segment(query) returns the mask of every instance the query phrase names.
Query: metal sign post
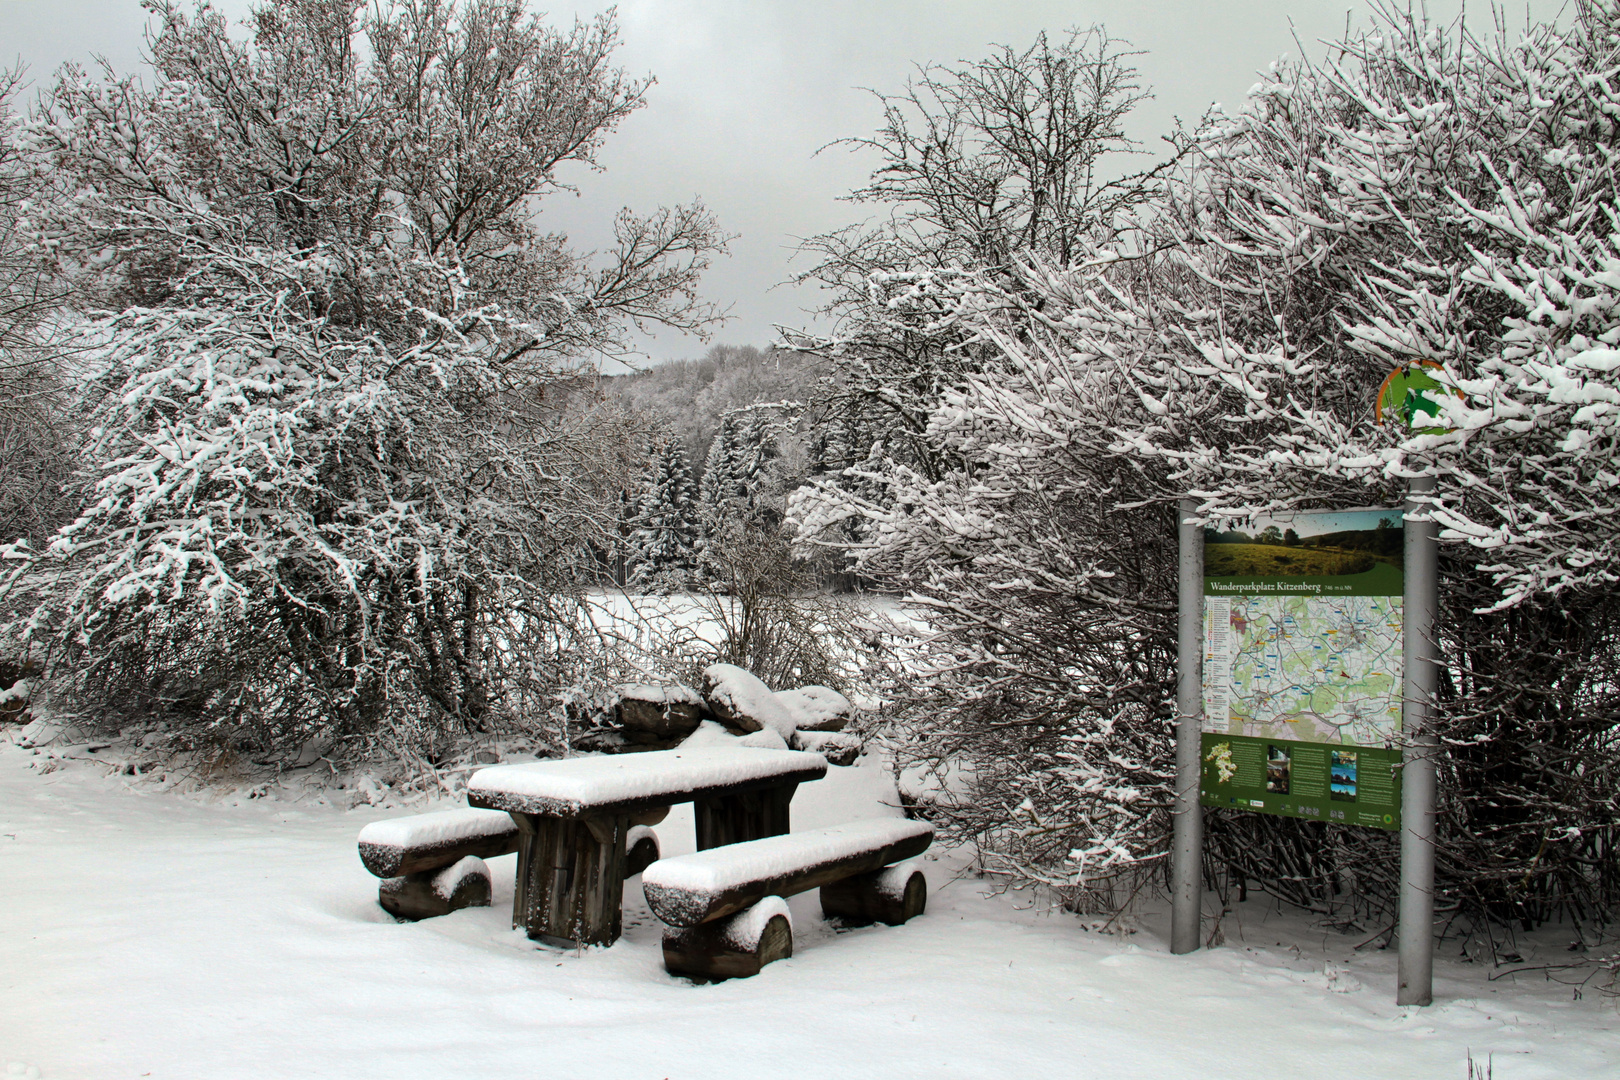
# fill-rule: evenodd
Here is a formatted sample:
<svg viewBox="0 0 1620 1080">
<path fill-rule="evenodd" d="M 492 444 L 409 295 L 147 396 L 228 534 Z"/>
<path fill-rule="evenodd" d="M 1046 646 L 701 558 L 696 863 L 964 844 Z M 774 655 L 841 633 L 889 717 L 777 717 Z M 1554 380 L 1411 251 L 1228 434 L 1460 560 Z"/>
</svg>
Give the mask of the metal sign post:
<svg viewBox="0 0 1620 1080">
<path fill-rule="evenodd" d="M 1201 526 L 1189 523 L 1196 511 L 1196 501 L 1182 498 L 1179 505 L 1179 614 L 1175 796 L 1173 814 L 1171 952 L 1179 955 L 1198 949 L 1201 935 L 1202 815 L 1200 804 L 1200 735 L 1202 706 L 1203 602 L 1203 535 Z"/>
<path fill-rule="evenodd" d="M 1400 850 L 1400 871 L 1397 1005 L 1429 1005 L 1432 1001 L 1434 852 L 1436 776 L 1434 754 L 1439 742 L 1431 730 L 1432 699 L 1437 688 L 1437 651 L 1434 633 L 1438 602 L 1437 527 L 1433 520 L 1415 521 L 1412 514 L 1427 509 L 1420 499 L 1436 491 L 1435 477 L 1415 477 L 1409 482 L 1404 544 L 1405 573 L 1404 692 L 1402 726 L 1406 737 L 1402 773 L 1402 824 Z"/>
</svg>

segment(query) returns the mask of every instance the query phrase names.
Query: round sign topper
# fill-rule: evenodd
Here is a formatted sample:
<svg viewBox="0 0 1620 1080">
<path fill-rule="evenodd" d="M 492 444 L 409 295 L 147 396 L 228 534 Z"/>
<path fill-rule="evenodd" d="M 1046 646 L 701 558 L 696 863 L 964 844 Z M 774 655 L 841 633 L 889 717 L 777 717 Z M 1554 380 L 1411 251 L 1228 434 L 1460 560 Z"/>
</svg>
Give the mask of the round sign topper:
<svg viewBox="0 0 1620 1080">
<path fill-rule="evenodd" d="M 1425 369 L 1441 370 L 1441 365 L 1431 361 L 1422 361 L 1396 369 L 1387 376 L 1380 388 L 1375 406 L 1375 419 L 1382 424 L 1387 414 L 1405 421 L 1415 434 L 1445 434 L 1454 429 L 1438 426 L 1416 427 L 1421 417 L 1437 418 L 1441 412 L 1437 395 L 1445 390 Z"/>
</svg>

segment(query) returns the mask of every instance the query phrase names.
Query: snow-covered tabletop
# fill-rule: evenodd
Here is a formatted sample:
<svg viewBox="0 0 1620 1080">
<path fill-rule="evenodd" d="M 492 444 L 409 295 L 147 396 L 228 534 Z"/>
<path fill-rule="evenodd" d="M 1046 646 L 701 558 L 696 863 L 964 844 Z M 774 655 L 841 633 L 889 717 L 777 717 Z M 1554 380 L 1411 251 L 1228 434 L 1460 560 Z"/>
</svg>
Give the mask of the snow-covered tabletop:
<svg viewBox="0 0 1620 1080">
<path fill-rule="evenodd" d="M 714 796 L 789 785 L 825 776 L 828 764 L 821 755 L 809 752 L 738 747 L 702 747 L 653 752 L 576 758 L 489 767 L 474 773 L 468 784 L 468 801 L 474 807 L 565 817 L 611 812 L 629 812 Z"/>
</svg>

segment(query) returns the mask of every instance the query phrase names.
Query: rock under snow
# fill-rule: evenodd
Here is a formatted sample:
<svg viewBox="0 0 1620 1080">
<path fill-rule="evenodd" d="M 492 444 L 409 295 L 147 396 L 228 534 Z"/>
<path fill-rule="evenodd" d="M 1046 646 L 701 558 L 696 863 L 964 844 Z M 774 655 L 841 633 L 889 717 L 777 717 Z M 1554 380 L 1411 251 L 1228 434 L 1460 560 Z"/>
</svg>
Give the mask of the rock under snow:
<svg viewBox="0 0 1620 1080">
<path fill-rule="evenodd" d="M 764 683 L 745 669 L 729 664 L 714 664 L 703 671 L 703 696 L 710 709 L 725 726 L 748 732 L 771 728 L 785 740 L 789 739 L 795 729 L 794 717 L 788 709 Z"/>
<path fill-rule="evenodd" d="M 788 710 L 793 718 L 796 729 L 800 731 L 840 731 L 848 724 L 852 713 L 851 702 L 843 695 L 828 687 L 812 685 L 793 690 L 778 692 L 775 696 Z"/>
<path fill-rule="evenodd" d="M 860 738 L 852 733 L 833 731 L 796 731 L 790 743 L 790 748 L 819 753 L 832 765 L 845 766 L 853 764 L 863 750 L 863 744 Z"/>
<path fill-rule="evenodd" d="M 618 687 L 617 721 L 632 742 L 678 740 L 692 733 L 704 719 L 703 698 L 692 688 L 678 685 L 628 684 Z"/>
</svg>

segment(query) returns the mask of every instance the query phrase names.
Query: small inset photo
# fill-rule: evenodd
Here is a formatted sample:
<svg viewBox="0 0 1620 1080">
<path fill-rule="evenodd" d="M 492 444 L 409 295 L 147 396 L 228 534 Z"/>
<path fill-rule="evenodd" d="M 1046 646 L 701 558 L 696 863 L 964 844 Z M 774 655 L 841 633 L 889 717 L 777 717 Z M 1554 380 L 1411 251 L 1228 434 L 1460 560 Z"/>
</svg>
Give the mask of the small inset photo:
<svg viewBox="0 0 1620 1080">
<path fill-rule="evenodd" d="M 1266 773 L 1266 792 L 1274 794 L 1289 794 L 1291 785 L 1291 754 L 1287 747 L 1268 743 L 1267 750 Z"/>
<path fill-rule="evenodd" d="M 1356 751 L 1333 750 L 1330 754 L 1330 800 L 1352 802 L 1356 801 L 1357 783 L 1357 767 L 1358 755 Z"/>
</svg>

